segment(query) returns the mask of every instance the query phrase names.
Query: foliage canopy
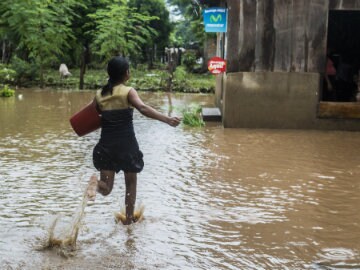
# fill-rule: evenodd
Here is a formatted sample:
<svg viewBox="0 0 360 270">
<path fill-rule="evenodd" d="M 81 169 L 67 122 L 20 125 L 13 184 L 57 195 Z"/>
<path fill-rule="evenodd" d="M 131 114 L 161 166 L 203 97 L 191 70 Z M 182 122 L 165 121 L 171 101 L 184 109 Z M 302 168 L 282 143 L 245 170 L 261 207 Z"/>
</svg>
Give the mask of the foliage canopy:
<svg viewBox="0 0 360 270">
<path fill-rule="evenodd" d="M 129 57 L 131 61 L 136 63 L 164 59 L 164 48 L 170 45 L 170 36 L 172 36 L 173 45 L 184 47 L 184 43 L 195 43 L 197 38 L 200 44 L 203 33 L 199 17 L 194 18 L 193 10 L 189 0 L 65 0 L 1 0 L 0 5 L 0 58 L 0 63 L 9 64 L 16 72 L 15 82 L 19 83 L 24 80 L 40 79 L 41 85 L 45 80 L 47 68 L 58 68 L 61 63 L 66 63 L 69 68 L 80 68 L 80 86 L 85 73 L 86 67 L 90 65 L 97 67 L 95 63 L 101 63 L 116 55 L 121 55 Z M 178 5 L 187 19 L 185 22 L 175 23 L 170 22 L 169 13 L 166 2 L 174 5 Z M 174 29 L 175 34 L 170 35 Z M 177 24 L 175 31 L 174 24 Z"/>
</svg>

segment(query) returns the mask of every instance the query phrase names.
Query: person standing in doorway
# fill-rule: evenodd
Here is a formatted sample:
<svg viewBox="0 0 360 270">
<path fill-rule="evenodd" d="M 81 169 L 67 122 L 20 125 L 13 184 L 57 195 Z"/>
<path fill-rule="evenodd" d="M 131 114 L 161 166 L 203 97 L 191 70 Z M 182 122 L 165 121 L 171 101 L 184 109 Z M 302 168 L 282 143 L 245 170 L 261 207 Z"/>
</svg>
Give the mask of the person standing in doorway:
<svg viewBox="0 0 360 270">
<path fill-rule="evenodd" d="M 348 102 L 355 101 L 355 97 L 357 88 L 357 86 L 355 82 L 356 70 L 353 57 L 349 53 L 344 53 L 340 55 L 339 62 L 337 69 L 336 78 L 336 100 L 342 102 Z"/>
<path fill-rule="evenodd" d="M 134 217 L 134 211 L 136 198 L 137 174 L 142 170 L 144 165 L 142 152 L 140 150 L 135 134 L 133 124 L 133 106 L 143 115 L 163 122 L 173 127 L 178 126 L 181 120 L 180 118 L 167 116 L 157 111 L 143 102 L 134 88 L 124 85 L 130 77 L 129 64 L 127 60 L 123 57 L 118 56 L 113 58 L 108 62 L 107 69 L 109 77 L 107 84 L 102 89 L 97 91 L 95 98 L 98 108 L 102 115 L 101 122 L 101 135 L 99 141 L 93 151 L 93 162 L 95 167 L 100 173 L 99 181 L 95 173 L 90 179 L 87 191 L 88 200 L 95 200 L 96 191 L 105 196 L 109 194 L 112 190 L 114 182 L 115 173 L 122 171 L 124 172 L 126 189 L 125 194 L 126 220 L 122 222 L 126 225 L 136 222 Z"/>
<path fill-rule="evenodd" d="M 329 48 L 327 53 L 326 64 L 325 77 L 324 84 L 324 88 L 322 100 L 327 101 L 334 101 L 336 98 L 336 71 L 334 63 L 332 59 L 331 59 L 333 52 L 334 51 L 330 48 Z"/>
</svg>

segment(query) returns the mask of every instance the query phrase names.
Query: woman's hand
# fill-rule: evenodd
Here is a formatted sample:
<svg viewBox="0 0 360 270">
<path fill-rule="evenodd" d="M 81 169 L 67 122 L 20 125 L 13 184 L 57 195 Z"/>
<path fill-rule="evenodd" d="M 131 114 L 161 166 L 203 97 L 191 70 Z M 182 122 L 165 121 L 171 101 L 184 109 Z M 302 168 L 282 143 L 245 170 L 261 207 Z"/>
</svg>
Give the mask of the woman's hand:
<svg viewBox="0 0 360 270">
<path fill-rule="evenodd" d="M 168 124 L 173 127 L 175 127 L 179 125 L 181 121 L 181 119 L 177 117 L 168 117 L 167 121 L 165 122 Z"/>
</svg>

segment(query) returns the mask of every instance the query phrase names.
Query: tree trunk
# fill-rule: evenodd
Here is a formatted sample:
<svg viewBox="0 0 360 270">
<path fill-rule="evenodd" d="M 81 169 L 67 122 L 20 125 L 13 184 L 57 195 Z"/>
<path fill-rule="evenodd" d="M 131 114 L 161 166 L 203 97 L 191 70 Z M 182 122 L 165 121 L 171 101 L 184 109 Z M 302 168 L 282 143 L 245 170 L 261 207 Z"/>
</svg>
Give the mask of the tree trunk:
<svg viewBox="0 0 360 270">
<path fill-rule="evenodd" d="M 84 79 L 86 71 L 85 55 L 84 57 L 85 52 L 83 52 L 82 57 L 80 64 L 80 71 L 79 88 L 80 90 L 84 89 Z"/>
<path fill-rule="evenodd" d="M 153 69 L 153 57 L 154 53 L 153 51 L 153 47 L 151 47 L 147 49 L 148 66 L 149 71 L 151 69 Z"/>
<path fill-rule="evenodd" d="M 40 61 L 40 88 L 44 88 L 44 70 L 42 61 Z"/>
<path fill-rule="evenodd" d="M 80 74 L 79 85 L 79 89 L 84 89 L 84 79 L 86 71 L 87 64 L 89 61 L 89 49 L 87 45 L 85 45 L 83 49 L 83 52 L 81 57 L 80 66 Z"/>
<path fill-rule="evenodd" d="M 167 66 L 169 76 L 168 77 L 167 85 L 166 90 L 167 92 L 171 92 L 172 90 L 172 85 L 173 81 L 174 73 L 176 69 L 178 61 L 178 53 L 175 52 L 175 47 L 174 49 L 173 47 L 174 51 L 173 52 L 169 51 L 168 54 L 168 68 Z"/>
<path fill-rule="evenodd" d="M 80 67 L 80 72 L 79 87 L 80 90 L 84 89 L 84 80 L 86 69 L 86 65 L 84 61 L 82 61 Z"/>
<path fill-rule="evenodd" d="M 157 60 L 157 44 L 154 44 L 154 59 L 156 63 Z"/>
<path fill-rule="evenodd" d="M 5 63 L 6 57 L 6 40 L 3 40 L 2 45 L 2 63 Z"/>
<path fill-rule="evenodd" d="M 39 60 L 40 68 L 40 88 L 44 88 L 44 68 L 43 59 L 41 55 L 40 56 L 40 62 Z"/>
<path fill-rule="evenodd" d="M 9 40 L 8 45 L 8 46 L 6 58 L 6 64 L 10 64 L 10 62 L 13 52 L 12 48 L 12 44 Z"/>
</svg>

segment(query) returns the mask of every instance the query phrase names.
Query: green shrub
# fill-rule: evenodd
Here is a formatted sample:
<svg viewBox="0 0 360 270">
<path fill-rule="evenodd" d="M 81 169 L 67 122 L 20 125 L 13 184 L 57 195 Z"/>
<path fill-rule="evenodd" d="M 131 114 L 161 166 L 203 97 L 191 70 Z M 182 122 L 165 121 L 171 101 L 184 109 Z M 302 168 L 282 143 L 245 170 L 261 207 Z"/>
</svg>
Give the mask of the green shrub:
<svg viewBox="0 0 360 270">
<path fill-rule="evenodd" d="M 187 72 L 185 66 L 178 66 L 173 75 L 172 88 L 173 92 L 194 93 L 214 93 L 215 87 L 215 76 L 207 74 L 196 74 Z M 161 69 L 155 69 L 149 70 L 145 68 L 145 65 L 138 65 L 139 69 L 131 68 L 131 78 L 128 84 L 138 90 L 143 91 L 166 91 L 169 77 L 169 73 L 161 65 Z M 18 58 L 14 57 L 11 65 L 11 69 L 7 67 L 5 73 L 3 66 L 0 65 L 0 84 L 10 84 L 15 83 L 24 86 L 34 86 L 39 85 L 39 78 L 36 64 L 27 62 Z M 76 68 L 71 69 L 72 76 L 65 79 L 61 79 L 57 68 L 44 70 L 44 80 L 45 86 L 56 88 L 78 89 L 79 83 L 80 70 Z M 104 69 L 87 69 L 84 80 L 84 89 L 98 89 L 106 83 L 108 75 Z M 9 81 L 1 79 L 10 77 Z"/>
<path fill-rule="evenodd" d="M 17 57 L 13 57 L 11 63 L 11 68 L 16 71 L 15 81 L 20 84 L 23 82 L 31 81 L 35 81 L 38 78 L 39 74 L 39 67 L 34 63 L 30 63 Z"/>
<path fill-rule="evenodd" d="M 164 89 L 165 89 L 167 76 L 168 76 L 167 72 L 163 70 L 150 70 L 135 69 L 131 69 L 131 78 L 128 84 L 138 90 L 151 91 L 158 91 Z"/>
<path fill-rule="evenodd" d="M 14 81 L 16 76 L 16 71 L 10 68 L 3 64 L 0 64 L 0 83 L 2 84 L 9 83 Z"/>
<path fill-rule="evenodd" d="M 175 79 L 180 82 L 182 81 L 186 81 L 188 78 L 188 74 L 184 68 L 185 67 L 179 66 L 178 66 L 175 71 Z"/>
<path fill-rule="evenodd" d="M 9 97 L 14 96 L 15 92 L 16 91 L 11 89 L 7 86 L 9 85 L 5 85 L 0 91 L 0 97 Z"/>
<path fill-rule="evenodd" d="M 206 74 L 196 74 L 187 72 L 183 66 L 178 66 L 174 74 L 173 86 L 172 88 L 175 92 L 192 93 L 215 93 L 215 76 Z"/>
<path fill-rule="evenodd" d="M 184 64 L 188 72 L 192 72 L 194 69 L 196 65 L 196 59 L 197 61 L 196 54 L 196 53 L 192 51 L 186 51 L 183 55 L 182 63 Z"/>
<path fill-rule="evenodd" d="M 183 121 L 182 119 L 183 124 L 188 126 L 195 127 L 201 127 L 205 126 L 205 123 L 202 118 L 201 111 L 201 106 L 197 104 L 191 104 L 191 105 L 182 109 Z"/>
</svg>

